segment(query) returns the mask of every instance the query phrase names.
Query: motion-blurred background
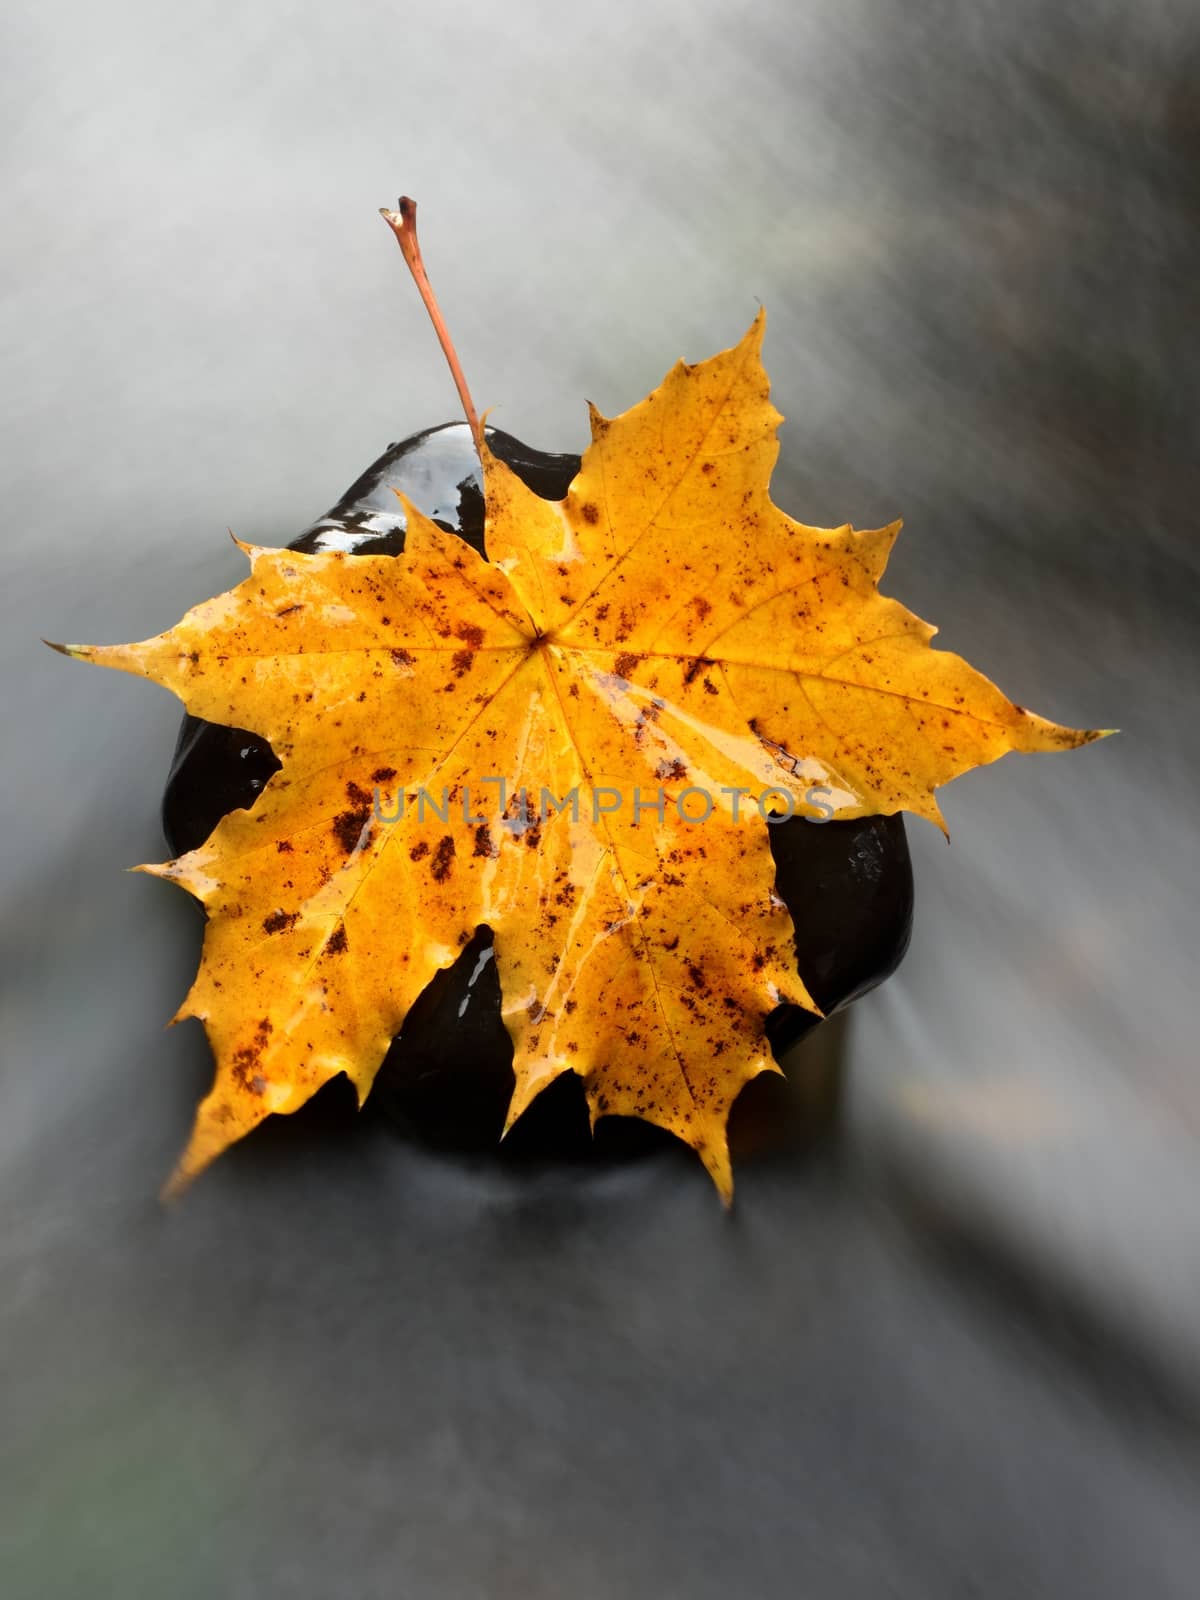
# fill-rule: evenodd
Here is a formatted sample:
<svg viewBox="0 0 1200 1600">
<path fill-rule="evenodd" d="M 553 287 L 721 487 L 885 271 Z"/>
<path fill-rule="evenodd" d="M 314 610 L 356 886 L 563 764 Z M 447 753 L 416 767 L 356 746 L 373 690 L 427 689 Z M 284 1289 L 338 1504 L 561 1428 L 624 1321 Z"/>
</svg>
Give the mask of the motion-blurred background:
<svg viewBox="0 0 1200 1600">
<path fill-rule="evenodd" d="M 3 765 L 0 1151 L 1 1586 L 6 1596 L 591 1597 L 1183 1596 L 1200 1593 L 1200 1093 L 1196 1053 L 1197 247 L 1200 242 L 1200 16 L 1191 0 L 948 0 L 558 4 L 157 6 L 16 1 L 3 14 Z M 242 575 L 223 529 L 269 544 L 296 535 L 393 439 L 457 415 L 452 387 L 377 206 L 417 196 L 426 256 L 481 406 L 541 449 L 580 449 L 586 396 L 611 413 L 639 398 L 674 361 L 723 349 L 768 305 L 767 363 L 786 422 L 774 498 L 809 523 L 907 521 L 887 585 L 1021 702 L 1072 725 L 1120 725 L 1122 736 L 1068 757 L 1008 758 L 943 795 L 953 846 L 917 823 L 915 942 L 901 973 L 852 1012 L 843 1130 L 834 1156 L 744 1162 L 730 1219 L 696 1163 L 658 1160 L 597 1172 L 502 1173 L 408 1148 L 376 1121 L 262 1130 L 167 1214 L 155 1202 L 209 1071 L 199 1027 L 161 1032 L 195 965 L 199 925 L 180 895 L 120 868 L 162 855 L 157 808 L 178 708 L 146 684 L 71 667 L 36 638 L 143 638 Z"/>
</svg>

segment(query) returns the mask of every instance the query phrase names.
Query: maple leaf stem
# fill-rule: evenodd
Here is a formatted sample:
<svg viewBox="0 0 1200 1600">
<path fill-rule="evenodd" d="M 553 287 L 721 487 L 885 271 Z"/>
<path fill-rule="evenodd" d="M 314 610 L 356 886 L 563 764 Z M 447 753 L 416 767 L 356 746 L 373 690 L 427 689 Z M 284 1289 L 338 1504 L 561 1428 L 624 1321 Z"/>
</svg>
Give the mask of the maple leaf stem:
<svg viewBox="0 0 1200 1600">
<path fill-rule="evenodd" d="M 401 195 L 396 212 L 380 207 L 380 213 L 391 227 L 430 318 L 451 372 L 477 451 L 482 452 L 482 428 L 469 391 L 461 365 L 424 265 L 416 230 L 416 201 Z"/>
</svg>

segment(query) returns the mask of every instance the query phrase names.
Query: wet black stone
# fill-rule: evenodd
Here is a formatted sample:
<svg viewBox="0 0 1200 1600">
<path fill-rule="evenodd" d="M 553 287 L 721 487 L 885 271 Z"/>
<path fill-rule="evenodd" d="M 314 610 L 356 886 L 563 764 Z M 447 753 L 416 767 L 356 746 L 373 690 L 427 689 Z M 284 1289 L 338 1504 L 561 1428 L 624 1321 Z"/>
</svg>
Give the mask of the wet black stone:
<svg viewBox="0 0 1200 1600">
<path fill-rule="evenodd" d="M 913 902 L 912 872 L 903 822 L 898 816 L 819 824 L 796 819 L 770 827 L 778 889 L 794 918 L 798 968 L 814 1000 L 828 1013 L 845 1006 L 894 972 L 909 943 Z M 513 1083 L 511 1044 L 500 1015 L 500 994 L 489 929 L 480 928 L 452 966 L 435 975 L 412 1009 L 381 1067 L 369 1103 L 423 1143 L 459 1151 L 495 1153 Z M 398 554 L 404 547 L 403 517 L 392 489 L 399 489 L 443 527 L 483 553 L 484 509 L 478 463 L 465 425 L 449 425 L 418 434 L 388 449 L 326 514 L 290 544 L 304 552 L 333 547 L 374 554 Z M 183 721 L 163 800 L 164 832 L 175 854 L 196 848 L 229 810 L 250 806 L 279 764 L 267 743 L 249 732 L 212 725 L 188 716 Z M 581 1081 L 568 1072 L 535 1101 L 501 1146 L 504 1160 L 625 1157 L 658 1147 L 670 1137 L 649 1125 L 616 1118 L 601 1119 L 592 1142 Z M 578 469 L 579 457 L 538 452 L 499 430 L 487 430 L 490 446 L 538 495 L 560 500 Z M 767 1022 L 768 1038 L 779 1056 L 820 1023 L 800 1008 L 780 1006 Z"/>
</svg>

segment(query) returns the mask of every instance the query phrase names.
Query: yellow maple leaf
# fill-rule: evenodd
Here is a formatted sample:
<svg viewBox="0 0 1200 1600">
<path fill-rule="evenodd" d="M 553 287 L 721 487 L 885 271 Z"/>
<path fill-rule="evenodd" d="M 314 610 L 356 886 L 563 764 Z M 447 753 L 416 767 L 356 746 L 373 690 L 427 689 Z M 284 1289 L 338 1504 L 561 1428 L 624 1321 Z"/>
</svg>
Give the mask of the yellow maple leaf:
<svg viewBox="0 0 1200 1600">
<path fill-rule="evenodd" d="M 592 441 L 564 501 L 543 501 L 483 447 L 488 561 L 406 503 L 407 545 L 399 558 L 245 547 L 251 576 L 162 635 L 136 645 L 66 648 L 71 655 L 150 678 L 174 691 L 194 716 L 255 731 L 282 762 L 252 810 L 228 814 L 200 848 L 149 871 L 182 885 L 207 908 L 201 970 L 178 1015 L 202 1019 L 216 1056 L 217 1074 L 173 1182 L 184 1183 L 270 1113 L 292 1111 L 342 1071 L 363 1098 L 415 998 L 483 924 L 492 929 L 516 1081 L 508 1124 L 561 1072 L 581 1074 L 592 1113 L 646 1117 L 695 1147 L 726 1200 L 733 1189 L 724 1127 L 746 1081 L 774 1067 L 763 1023 L 781 1001 L 816 1009 L 795 970 L 791 917 L 776 893 L 766 818 L 912 812 L 941 824 L 935 789 L 1006 752 L 1073 748 L 1101 735 L 1059 727 L 1014 705 L 958 656 L 929 647 L 934 630 L 877 589 L 897 529 L 813 529 L 791 520 L 768 498 L 778 422 L 760 359 L 762 314 L 737 346 L 697 366 L 677 365 L 653 394 L 615 420 L 591 412 Z"/>
</svg>

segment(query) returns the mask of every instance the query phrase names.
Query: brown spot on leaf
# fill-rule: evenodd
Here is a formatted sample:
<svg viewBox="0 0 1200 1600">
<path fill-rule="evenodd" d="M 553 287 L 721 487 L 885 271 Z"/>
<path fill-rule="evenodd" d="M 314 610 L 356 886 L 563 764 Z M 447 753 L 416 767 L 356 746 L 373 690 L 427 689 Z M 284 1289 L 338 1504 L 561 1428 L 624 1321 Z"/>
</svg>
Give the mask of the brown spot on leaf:
<svg viewBox="0 0 1200 1600">
<path fill-rule="evenodd" d="M 433 854 L 430 869 L 432 877 L 438 882 L 444 882 L 450 875 L 456 851 L 453 838 L 447 835 L 440 840 Z"/>
<path fill-rule="evenodd" d="M 259 1062 L 273 1029 L 269 1018 L 264 1017 L 259 1022 L 251 1042 L 234 1050 L 231 1061 L 231 1074 L 236 1082 L 243 1090 L 261 1096 L 267 1081 L 258 1071 Z"/>
<path fill-rule="evenodd" d="M 497 856 L 499 852 L 492 839 L 489 825 L 485 823 L 477 827 L 475 831 L 473 855 L 477 857 L 490 858 Z"/>
<path fill-rule="evenodd" d="M 333 819 L 332 832 L 343 853 L 348 855 L 356 849 L 362 836 L 364 827 L 368 826 L 372 805 L 371 798 L 367 797 L 366 807 L 343 812 Z"/>
</svg>

